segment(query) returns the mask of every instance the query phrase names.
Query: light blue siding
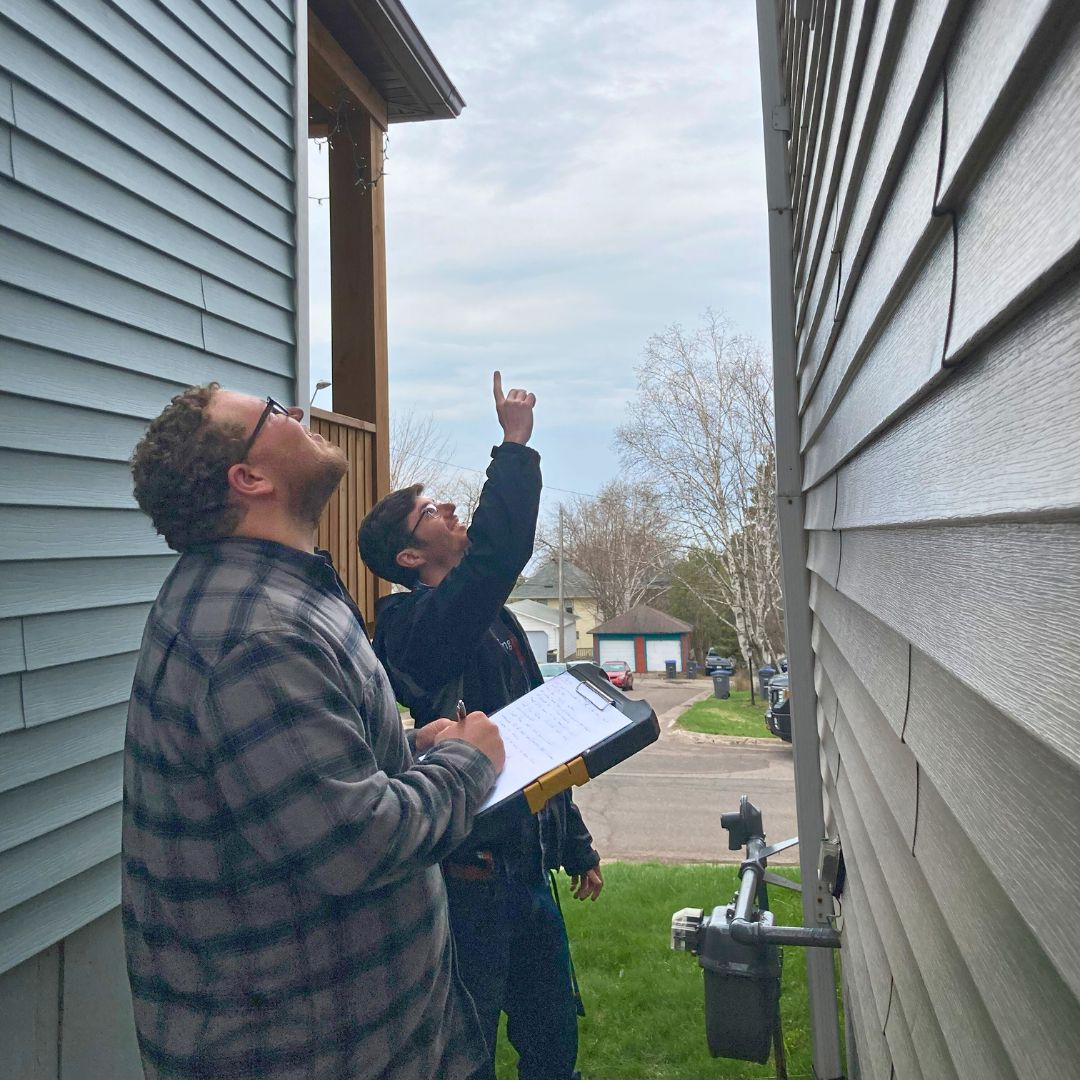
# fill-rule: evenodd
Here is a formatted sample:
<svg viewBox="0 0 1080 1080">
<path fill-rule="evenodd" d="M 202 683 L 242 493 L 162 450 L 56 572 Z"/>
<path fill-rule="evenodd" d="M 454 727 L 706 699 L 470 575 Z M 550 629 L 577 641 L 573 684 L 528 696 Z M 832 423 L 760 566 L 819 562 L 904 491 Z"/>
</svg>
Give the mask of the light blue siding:
<svg viewBox="0 0 1080 1080">
<path fill-rule="evenodd" d="M 0 975 L 104 915 L 117 904 L 121 762 L 127 699 L 147 609 L 176 559 L 133 502 L 129 457 L 146 424 L 183 386 L 214 380 L 244 392 L 292 401 L 297 373 L 293 11 L 288 3 L 203 4 L 190 0 L 22 0 L 0 14 L 0 225 L 6 232 L 0 270 L 0 841 Z"/>
</svg>

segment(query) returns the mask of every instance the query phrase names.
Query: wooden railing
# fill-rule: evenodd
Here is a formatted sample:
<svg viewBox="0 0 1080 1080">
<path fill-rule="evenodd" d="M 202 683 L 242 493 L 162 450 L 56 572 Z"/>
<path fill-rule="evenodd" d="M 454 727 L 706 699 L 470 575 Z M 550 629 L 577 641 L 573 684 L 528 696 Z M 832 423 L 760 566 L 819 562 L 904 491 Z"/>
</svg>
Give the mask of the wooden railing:
<svg viewBox="0 0 1080 1080">
<path fill-rule="evenodd" d="M 339 573 L 364 616 L 370 630 L 374 622 L 374 606 L 378 595 L 376 579 L 364 566 L 359 557 L 356 537 L 360 522 L 376 500 L 376 427 L 371 423 L 328 411 L 310 409 L 310 429 L 344 450 L 349 460 L 349 472 L 330 501 L 317 528 L 316 541 L 318 546 L 329 550 Z"/>
</svg>

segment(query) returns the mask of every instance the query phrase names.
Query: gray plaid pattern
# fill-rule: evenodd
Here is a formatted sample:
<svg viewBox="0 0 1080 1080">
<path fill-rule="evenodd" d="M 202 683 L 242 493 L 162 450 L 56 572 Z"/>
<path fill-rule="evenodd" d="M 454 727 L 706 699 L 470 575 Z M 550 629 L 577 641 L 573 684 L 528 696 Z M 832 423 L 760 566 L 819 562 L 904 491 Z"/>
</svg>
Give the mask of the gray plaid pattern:
<svg viewBox="0 0 1080 1080">
<path fill-rule="evenodd" d="M 485 1061 L 477 1020 L 453 961 L 439 861 L 467 836 L 474 813 L 495 779 L 489 760 L 463 742 L 448 741 L 416 765 L 403 733 L 389 682 L 368 643 L 361 620 L 326 559 L 268 542 L 232 539 L 194 549 L 180 559 L 149 616 L 133 688 L 126 741 L 123 840 L 123 912 L 137 1029 L 147 1076 L 253 1080 L 468 1077 Z"/>
</svg>

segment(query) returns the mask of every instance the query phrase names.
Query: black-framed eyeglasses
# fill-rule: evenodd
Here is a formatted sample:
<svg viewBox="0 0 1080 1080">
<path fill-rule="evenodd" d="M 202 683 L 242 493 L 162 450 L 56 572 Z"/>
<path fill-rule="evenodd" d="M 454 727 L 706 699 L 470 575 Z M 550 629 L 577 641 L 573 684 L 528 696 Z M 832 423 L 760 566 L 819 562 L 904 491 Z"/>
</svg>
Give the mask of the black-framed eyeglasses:
<svg viewBox="0 0 1080 1080">
<path fill-rule="evenodd" d="M 412 540 L 418 527 L 424 520 L 429 519 L 437 515 L 438 511 L 438 504 L 430 503 L 421 510 L 420 516 L 408 535 L 407 540 Z"/>
<path fill-rule="evenodd" d="M 264 409 L 250 436 L 244 446 L 240 461 L 244 461 L 262 428 L 272 414 L 290 415 L 289 409 L 268 395 Z"/>
</svg>

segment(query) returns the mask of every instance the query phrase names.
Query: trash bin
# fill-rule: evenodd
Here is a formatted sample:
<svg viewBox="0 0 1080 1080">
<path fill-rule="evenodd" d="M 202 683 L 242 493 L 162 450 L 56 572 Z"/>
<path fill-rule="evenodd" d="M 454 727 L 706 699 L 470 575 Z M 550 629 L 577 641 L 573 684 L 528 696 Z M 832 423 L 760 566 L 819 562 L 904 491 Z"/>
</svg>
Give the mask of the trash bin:
<svg viewBox="0 0 1080 1080">
<path fill-rule="evenodd" d="M 665 660 L 666 678 L 673 681 L 676 677 L 677 671 L 677 662 L 674 660 Z"/>
<path fill-rule="evenodd" d="M 767 698 L 769 691 L 769 682 L 777 673 L 775 668 L 767 664 L 758 669 L 759 691 L 763 698 Z"/>
<path fill-rule="evenodd" d="M 716 673 L 712 676 L 713 684 L 713 694 L 716 699 L 728 699 L 730 696 L 729 675 L 725 672 L 720 673 Z"/>
<path fill-rule="evenodd" d="M 691 679 L 696 678 L 698 673 L 698 664 L 696 660 L 692 659 L 688 663 L 687 676 Z"/>
</svg>

